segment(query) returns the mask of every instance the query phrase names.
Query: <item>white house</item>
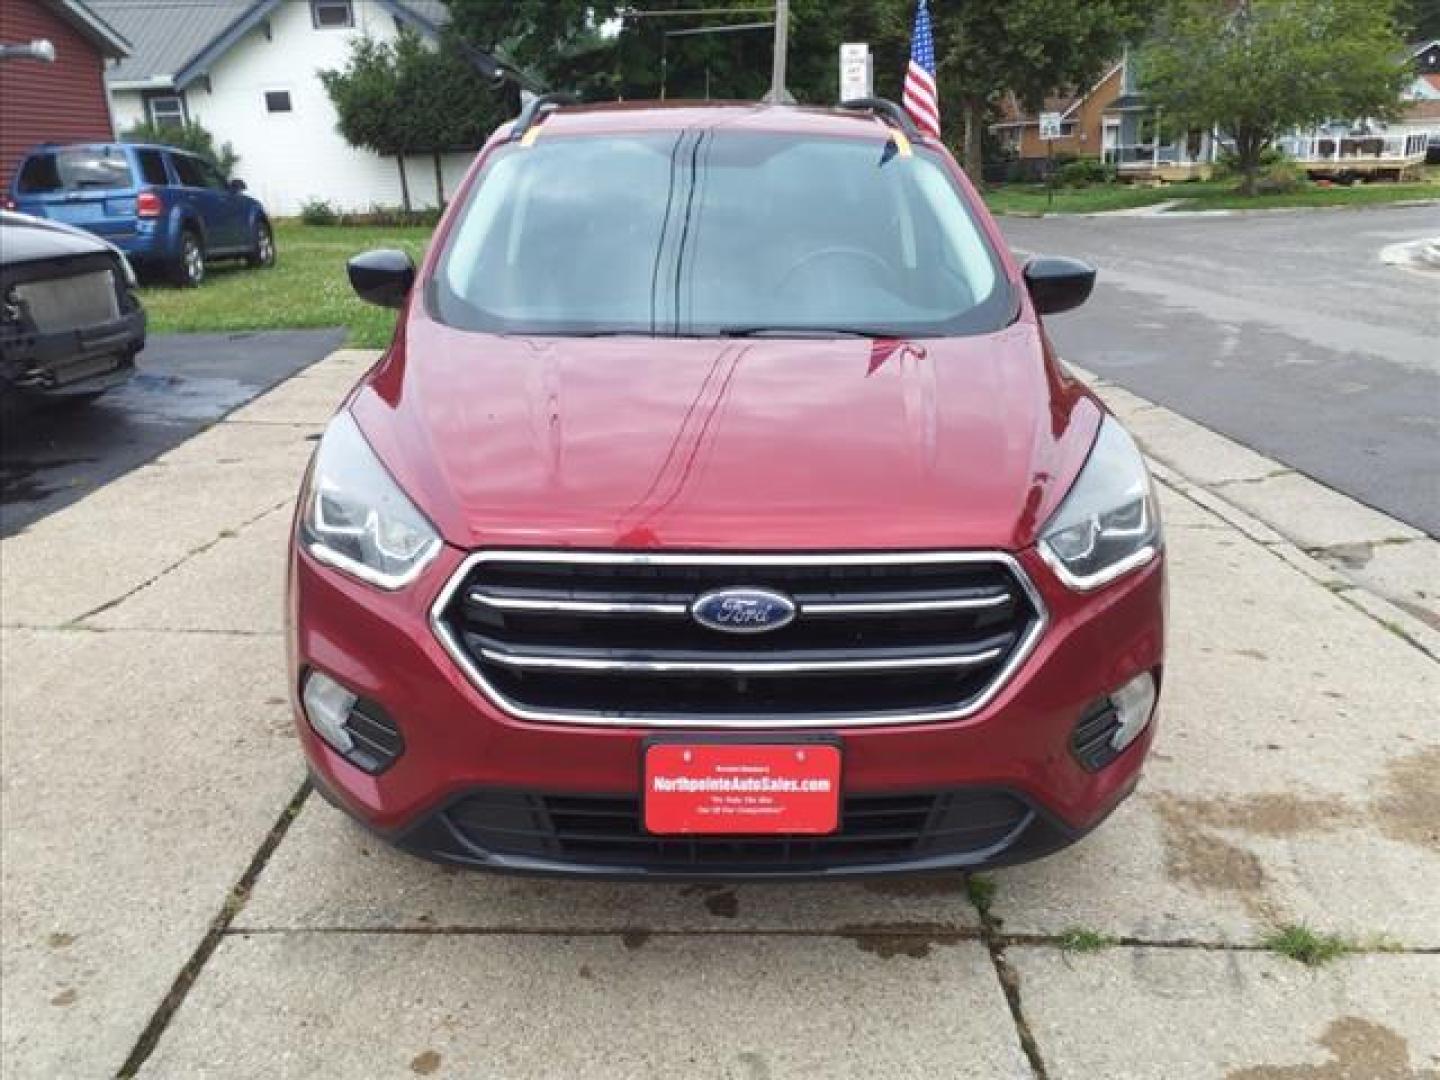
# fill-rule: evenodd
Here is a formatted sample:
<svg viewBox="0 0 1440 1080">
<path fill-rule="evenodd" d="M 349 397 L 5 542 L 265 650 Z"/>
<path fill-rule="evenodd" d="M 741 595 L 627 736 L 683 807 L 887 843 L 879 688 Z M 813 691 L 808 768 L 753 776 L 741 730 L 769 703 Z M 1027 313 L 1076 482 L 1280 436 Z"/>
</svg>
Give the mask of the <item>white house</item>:
<svg viewBox="0 0 1440 1080">
<path fill-rule="evenodd" d="M 198 120 L 220 143 L 230 142 L 240 159 L 235 171 L 274 216 L 294 215 L 309 198 L 323 198 L 338 210 L 360 210 L 403 203 L 397 160 L 349 146 L 336 129 L 336 114 L 317 73 L 345 66 L 352 41 L 362 35 L 390 41 L 404 25 L 433 40 L 446 19 L 446 8 L 438 0 L 94 0 L 91 6 L 133 43 L 132 55 L 112 67 L 107 75 L 117 130 L 123 131 L 144 118 L 159 122 Z M 437 205 L 433 160 L 428 156 L 406 159 L 412 204 L 418 208 Z M 442 173 L 446 196 L 452 194 L 474 154 L 444 154 Z"/>
</svg>

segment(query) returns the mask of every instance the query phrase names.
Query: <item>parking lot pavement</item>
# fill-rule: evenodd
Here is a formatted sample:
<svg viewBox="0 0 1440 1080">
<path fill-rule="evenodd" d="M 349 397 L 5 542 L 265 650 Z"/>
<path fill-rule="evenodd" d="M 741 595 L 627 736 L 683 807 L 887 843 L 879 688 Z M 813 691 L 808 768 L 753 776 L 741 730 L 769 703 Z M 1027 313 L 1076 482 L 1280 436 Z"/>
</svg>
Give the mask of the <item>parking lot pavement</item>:
<svg viewBox="0 0 1440 1080">
<path fill-rule="evenodd" d="M 307 790 L 289 722 L 279 609 L 286 525 L 312 438 L 373 354 L 338 353 L 164 456 L 0 544 L 0 659 L 3 663 L 3 933 L 0 937 L 0 1071 L 7 1077 L 130 1075 L 180 1077 L 686 1075 L 728 1077 L 820 1075 L 1258 1080 L 1435 1076 L 1440 1054 L 1440 888 L 1440 670 L 1426 624 L 1286 539 L 1290 501 L 1272 526 L 1224 499 L 1235 475 L 1267 475 L 1269 464 L 1155 409 L 1141 438 L 1157 458 L 1171 556 L 1173 635 L 1158 745 L 1139 796 L 1080 846 L 1037 864 L 989 874 L 992 889 L 959 878 L 802 886 L 649 886 L 495 878 L 446 870 L 385 848 Z M 1265 950 L 1266 936 L 1291 924 L 1340 935 L 1350 954 L 1315 969 Z M 1155 408 L 1102 385 L 1118 411 Z"/>
<path fill-rule="evenodd" d="M 187 439 L 222 416 L 332 352 L 344 336 L 338 329 L 210 334 L 153 335 L 138 360 L 136 376 L 128 384 L 109 393 L 93 404 L 69 409 L 16 409 L 0 427 L 0 534 L 9 535 L 70 504 Z"/>
</svg>

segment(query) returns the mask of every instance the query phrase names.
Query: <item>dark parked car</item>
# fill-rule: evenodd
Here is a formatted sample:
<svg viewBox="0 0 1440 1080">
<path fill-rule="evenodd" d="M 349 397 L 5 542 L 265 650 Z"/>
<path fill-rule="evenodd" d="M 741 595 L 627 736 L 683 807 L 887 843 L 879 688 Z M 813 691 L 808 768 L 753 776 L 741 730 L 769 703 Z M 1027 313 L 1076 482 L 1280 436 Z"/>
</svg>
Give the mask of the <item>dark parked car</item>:
<svg viewBox="0 0 1440 1080">
<path fill-rule="evenodd" d="M 0 210 L 0 393 L 73 399 L 91 398 L 128 379 L 134 371 L 134 359 L 145 343 L 146 316 L 134 293 L 134 275 L 124 255 L 111 245 L 73 227 Z"/>
<path fill-rule="evenodd" d="M 269 266 L 276 260 L 272 227 L 261 203 L 245 193 L 243 180 L 225 180 L 214 166 L 194 154 L 164 146 L 110 143 L 67 146 L 41 146 L 30 153 L 16 172 L 9 200 L 11 209 L 81 227 L 116 245 L 142 269 L 158 269 L 178 285 L 195 286 L 204 278 L 207 261 L 219 258 L 244 258 L 251 266 Z"/>
<path fill-rule="evenodd" d="M 297 727 L 320 791 L 371 828 L 418 854 L 469 867 L 596 876 L 797 877 L 968 869 L 1035 858 L 1092 831 L 1134 790 L 1152 737 L 1165 668 L 1165 558 L 1154 489 L 1134 439 L 1054 356 L 1044 321 L 1085 301 L 1096 272 L 1073 260 L 1037 257 L 1021 266 L 952 156 L 888 102 L 835 110 L 728 105 L 547 107 L 542 97 L 484 148 L 419 267 L 397 250 L 356 256 L 349 275 L 362 298 L 401 310 L 393 346 L 342 405 L 320 442 L 300 497 L 289 574 L 289 643 Z"/>
</svg>

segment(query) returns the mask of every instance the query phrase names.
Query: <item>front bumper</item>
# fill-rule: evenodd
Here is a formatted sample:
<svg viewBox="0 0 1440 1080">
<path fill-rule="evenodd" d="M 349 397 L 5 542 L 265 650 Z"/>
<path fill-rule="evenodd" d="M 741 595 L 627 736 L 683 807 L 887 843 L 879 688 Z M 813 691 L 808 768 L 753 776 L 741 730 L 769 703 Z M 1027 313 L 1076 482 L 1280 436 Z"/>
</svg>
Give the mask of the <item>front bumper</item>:
<svg viewBox="0 0 1440 1080">
<path fill-rule="evenodd" d="M 791 879 L 974 869 L 1031 859 L 1063 847 L 1098 826 L 1135 787 L 1156 724 L 1098 773 L 1085 770 L 1069 748 L 1074 728 L 1088 707 L 1143 671 L 1162 675 L 1165 614 L 1164 557 L 1091 597 L 1069 593 L 1031 551 L 1019 557 L 1050 611 L 1051 623 L 1035 650 L 983 711 L 959 721 L 837 730 L 844 753 L 845 798 L 1011 799 L 1018 808 L 1012 827 L 967 845 L 938 844 L 917 833 L 913 843 L 848 852 L 842 842 L 821 856 L 799 844 L 780 851 L 751 843 L 688 853 L 634 832 L 620 844 L 566 844 L 564 830 L 545 814 L 546 799 L 639 800 L 645 728 L 604 728 L 522 721 L 504 713 L 470 683 L 436 639 L 428 622 L 429 606 L 461 560 L 462 553 L 446 550 L 413 587 L 389 594 L 355 582 L 292 549 L 289 613 L 291 682 L 297 728 L 319 790 L 367 827 L 415 854 L 455 865 L 525 873 L 634 877 Z M 300 681 L 309 668 L 321 669 L 388 712 L 403 731 L 404 751 L 389 770 L 370 776 L 344 761 L 314 734 L 298 704 Z M 525 838 L 455 808 L 498 799 L 531 808 Z"/>
<path fill-rule="evenodd" d="M 129 298 L 127 307 L 115 321 L 80 329 L 45 332 L 14 322 L 0 323 L 0 388 L 50 397 L 96 393 L 126 382 L 134 373 L 134 356 L 143 349 L 146 338 L 146 314 L 137 302 Z"/>
</svg>

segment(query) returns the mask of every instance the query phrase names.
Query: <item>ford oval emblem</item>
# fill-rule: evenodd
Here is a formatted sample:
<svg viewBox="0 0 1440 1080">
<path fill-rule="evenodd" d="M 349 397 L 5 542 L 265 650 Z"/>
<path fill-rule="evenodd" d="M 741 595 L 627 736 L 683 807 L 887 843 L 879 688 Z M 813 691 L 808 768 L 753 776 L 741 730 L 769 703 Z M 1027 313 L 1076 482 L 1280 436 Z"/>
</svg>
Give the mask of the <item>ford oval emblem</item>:
<svg viewBox="0 0 1440 1080">
<path fill-rule="evenodd" d="M 768 590 L 751 588 L 730 588 L 711 591 L 702 595 L 691 605 L 690 612 L 695 621 L 713 630 L 730 633 L 761 633 L 776 630 L 791 623 L 798 613 L 795 603 L 786 596 Z"/>
</svg>

